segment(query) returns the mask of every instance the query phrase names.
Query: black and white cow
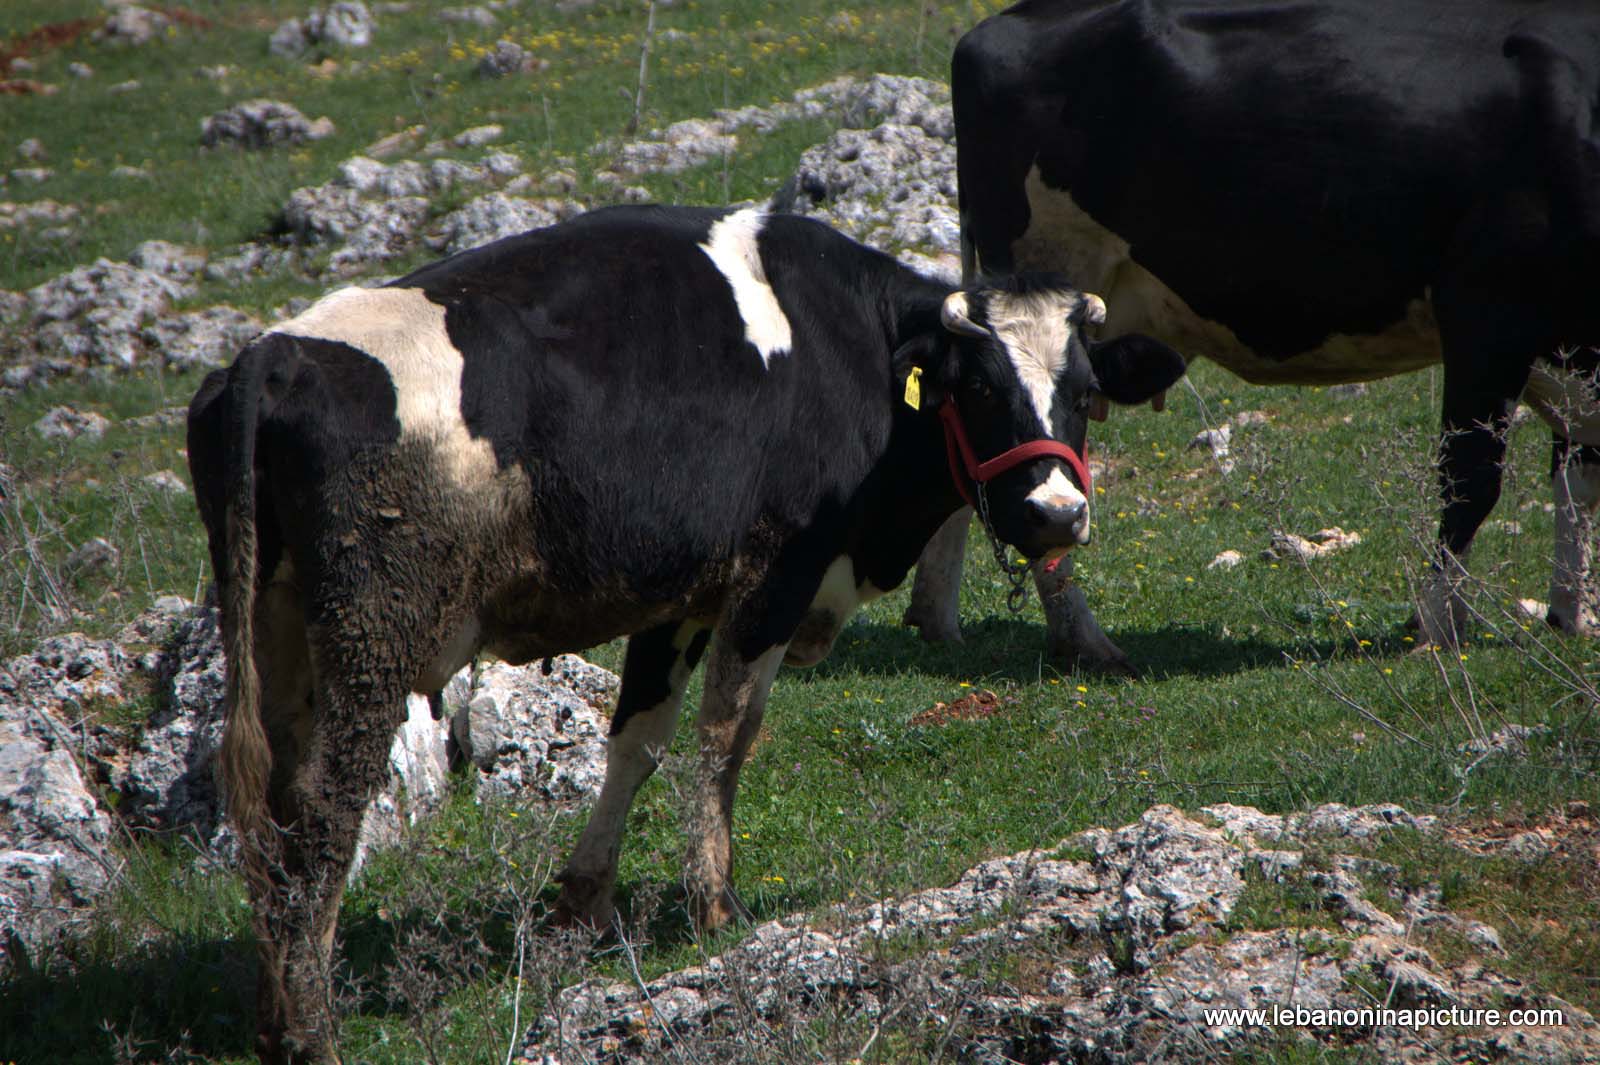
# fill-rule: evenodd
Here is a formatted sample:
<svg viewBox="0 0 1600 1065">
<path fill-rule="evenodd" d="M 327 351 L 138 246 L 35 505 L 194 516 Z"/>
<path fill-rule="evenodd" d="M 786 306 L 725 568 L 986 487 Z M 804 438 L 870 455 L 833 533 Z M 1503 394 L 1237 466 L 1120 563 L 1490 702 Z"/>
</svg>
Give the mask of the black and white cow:
<svg viewBox="0 0 1600 1065">
<path fill-rule="evenodd" d="M 672 739 L 685 683 L 710 644 L 704 698 L 698 717 L 704 787 L 696 799 L 686 878 L 699 920 L 716 925 L 738 912 L 729 884 L 734 786 L 779 664 L 820 661 L 855 607 L 901 582 L 932 532 L 961 505 L 968 469 L 978 469 L 996 535 L 1034 558 L 1087 539 L 1089 486 L 1076 479 L 1091 392 L 1140 403 L 1182 374 L 1182 358 L 1149 338 L 1127 337 L 1086 349 L 1079 326 L 1105 314 L 1102 302 L 1044 276 L 954 292 L 812 221 L 751 210 L 613 208 L 462 253 L 383 287 L 339 290 L 254 340 L 229 368 L 209 376 L 190 408 L 189 455 L 220 591 L 229 673 L 223 768 L 230 810 L 242 836 L 260 954 L 260 1055 L 269 1062 L 329 1056 L 326 980 L 340 895 L 365 804 L 388 773 L 386 756 L 407 692 L 432 692 L 481 650 L 520 663 L 630 634 L 603 789 L 563 876 L 563 907 L 596 924 L 609 920 L 621 835 L 630 801 Z M 974 458 L 952 472 L 946 450 Z"/>
<path fill-rule="evenodd" d="M 1440 559 L 1418 615 L 1426 636 L 1439 643 L 1456 635 L 1460 562 L 1499 495 L 1507 418 L 1520 397 L 1553 427 L 1557 534 L 1548 621 L 1568 632 L 1585 627 L 1586 528 L 1600 498 L 1600 431 L 1594 346 L 1600 337 L 1600 6 L 1580 0 L 1299 0 L 1027 0 L 979 24 L 958 43 L 952 73 L 966 277 L 1050 268 L 1107 297 L 1111 330 L 1141 329 L 1255 382 L 1319 384 L 1376 378 L 1444 362 Z M 1127 671 L 1128 661 L 1097 626 L 1065 563 L 1052 575 L 1039 574 L 1053 652 L 1095 667 Z M 954 594 L 967 522 L 959 516 L 932 543 L 907 618 L 934 639 L 958 636 Z"/>
</svg>

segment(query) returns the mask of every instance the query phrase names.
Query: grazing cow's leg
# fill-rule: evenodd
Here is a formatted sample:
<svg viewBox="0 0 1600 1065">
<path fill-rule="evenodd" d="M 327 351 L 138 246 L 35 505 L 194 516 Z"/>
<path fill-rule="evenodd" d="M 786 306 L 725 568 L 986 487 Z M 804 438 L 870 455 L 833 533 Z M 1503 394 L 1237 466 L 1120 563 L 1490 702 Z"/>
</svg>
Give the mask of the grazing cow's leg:
<svg viewBox="0 0 1600 1065">
<path fill-rule="evenodd" d="M 918 628 L 923 639 L 930 642 L 959 642 L 961 638 L 959 615 L 959 593 L 966 542 L 973 512 L 971 507 L 961 507 L 943 524 L 925 546 L 917 564 L 910 602 L 903 616 L 903 624 Z"/>
<path fill-rule="evenodd" d="M 1048 656 L 1087 671 L 1114 675 L 1137 676 L 1137 670 L 1129 658 L 1100 628 L 1081 588 L 1072 580 L 1073 560 L 1070 554 L 1061 558 L 1052 571 L 1045 562 L 1034 563 L 1032 571 L 1046 619 Z"/>
<path fill-rule="evenodd" d="M 603 929 L 613 917 L 613 892 L 622 836 L 628 811 L 638 790 L 656 768 L 672 741 L 686 685 L 709 640 L 710 629 L 692 622 L 673 622 L 633 635 L 628 642 L 620 694 L 611 722 L 604 784 L 570 860 L 556 878 L 564 885 L 557 905 L 560 915 Z"/>
<path fill-rule="evenodd" d="M 1487 324 L 1477 331 L 1467 330 L 1467 341 L 1451 345 L 1452 323 L 1460 324 L 1461 315 L 1448 315 L 1441 305 L 1440 321 L 1445 343 L 1442 432 L 1438 465 L 1443 506 L 1438 536 L 1438 557 L 1419 597 L 1417 621 L 1423 645 L 1455 646 L 1465 617 L 1459 590 L 1466 573 L 1464 563 L 1476 532 L 1499 499 L 1510 411 L 1526 380 L 1526 366 L 1519 380 L 1498 380 L 1494 375 L 1507 361 L 1491 359 L 1491 353 L 1507 349 Z"/>
<path fill-rule="evenodd" d="M 1554 567 L 1547 618 L 1550 625 L 1570 633 L 1593 633 L 1596 623 L 1591 583 L 1591 538 L 1595 513 L 1600 504 L 1600 447 L 1575 445 L 1558 435 L 1554 442 L 1552 460 L 1552 484 L 1555 507 Z"/>
<path fill-rule="evenodd" d="M 1063 557 L 1052 572 L 1041 562 L 1031 567 L 1046 622 L 1048 655 L 1082 670 L 1115 675 L 1137 676 L 1137 671 L 1130 660 L 1099 626 L 1082 590 L 1073 581 L 1071 555 Z M 902 623 L 920 628 L 922 638 L 931 642 L 959 641 L 959 589 L 967 535 L 973 511 L 964 507 L 949 518 L 929 542 L 918 561 L 911 600 Z"/>
<path fill-rule="evenodd" d="M 748 659 L 723 631 L 713 645 L 707 667 L 704 695 L 698 716 L 701 762 L 692 808 L 686 878 L 692 915 L 701 928 L 715 928 L 747 913 L 731 886 L 732 812 L 739 773 L 752 742 L 759 729 L 770 687 L 786 652 L 786 645 L 774 645 Z"/>
</svg>

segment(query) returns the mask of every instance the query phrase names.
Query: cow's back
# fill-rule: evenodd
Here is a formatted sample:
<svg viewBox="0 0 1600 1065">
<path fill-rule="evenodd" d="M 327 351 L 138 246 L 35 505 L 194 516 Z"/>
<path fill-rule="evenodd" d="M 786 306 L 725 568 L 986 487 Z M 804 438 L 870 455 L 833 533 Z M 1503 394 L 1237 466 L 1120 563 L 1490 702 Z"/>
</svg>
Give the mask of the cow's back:
<svg viewBox="0 0 1600 1065">
<path fill-rule="evenodd" d="M 528 648 L 579 648 L 687 611 L 712 614 L 752 537 L 787 537 L 849 501 L 887 441 L 888 342 L 871 299 L 819 306 L 842 276 L 873 284 L 904 276 L 894 264 L 811 222 L 716 211 L 607 210 L 462 253 L 378 288 L 348 288 L 332 294 L 256 340 L 239 364 L 273 363 L 264 376 L 285 399 L 265 405 L 262 448 L 266 490 L 368 517 L 364 529 L 307 528 L 306 540 L 393 538 L 398 545 L 412 528 L 445 549 L 433 569 L 463 583 L 462 598 L 483 600 L 492 627 L 520 633 Z M 218 419 L 226 401 L 206 402 L 202 423 Z M 288 505 L 276 517 L 292 524 L 298 517 Z"/>
<path fill-rule="evenodd" d="M 1149 328 L 1257 379 L 1317 380 L 1284 361 L 1310 352 L 1329 380 L 1408 370 L 1438 357 L 1429 289 L 1453 273 L 1496 271 L 1506 286 L 1548 290 L 1577 262 L 1576 236 L 1593 244 L 1594 184 L 1559 174 L 1594 164 L 1591 122 L 1600 17 L 1578 5 L 1327 0 L 1283 6 L 1213 0 L 1173 3 L 1129 2 L 1109 4 L 1024 3 L 981 25 L 958 48 L 953 75 L 964 214 L 980 268 L 1063 267 L 1081 285 L 1107 294 L 1114 328 Z M 1557 42 L 1571 61 L 1512 51 L 1516 39 Z"/>
</svg>

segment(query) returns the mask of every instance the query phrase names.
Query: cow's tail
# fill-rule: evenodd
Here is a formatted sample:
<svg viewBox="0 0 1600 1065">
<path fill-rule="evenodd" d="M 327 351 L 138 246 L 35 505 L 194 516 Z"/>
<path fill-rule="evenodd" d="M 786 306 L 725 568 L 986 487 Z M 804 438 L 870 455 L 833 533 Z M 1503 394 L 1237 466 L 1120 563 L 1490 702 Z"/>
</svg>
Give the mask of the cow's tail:
<svg viewBox="0 0 1600 1065">
<path fill-rule="evenodd" d="M 254 653 L 254 619 L 258 572 L 258 549 L 255 459 L 265 360 L 259 351 L 247 349 L 236 362 L 225 414 L 226 470 L 224 512 L 226 574 L 222 584 L 221 607 L 226 670 L 226 724 L 220 755 L 221 775 L 229 810 L 244 846 L 247 863 L 258 848 L 269 847 L 271 826 L 267 800 L 271 763 L 271 752 L 262 718 L 262 688 Z"/>
</svg>

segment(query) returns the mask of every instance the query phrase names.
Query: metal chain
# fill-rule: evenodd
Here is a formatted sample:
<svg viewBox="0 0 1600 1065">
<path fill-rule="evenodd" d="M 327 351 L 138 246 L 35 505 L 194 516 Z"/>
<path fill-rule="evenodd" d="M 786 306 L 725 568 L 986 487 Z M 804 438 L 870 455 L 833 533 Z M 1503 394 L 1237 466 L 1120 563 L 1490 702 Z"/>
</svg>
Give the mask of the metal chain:
<svg viewBox="0 0 1600 1065">
<path fill-rule="evenodd" d="M 1011 586 L 1007 599 L 1007 606 L 1013 615 L 1020 615 L 1026 602 L 1028 578 L 1031 566 L 1024 560 L 1014 563 L 1009 560 L 1007 550 L 995 533 L 990 520 L 985 483 L 976 482 L 977 511 L 983 528 L 989 540 L 996 563 L 1006 576 Z"/>
</svg>

